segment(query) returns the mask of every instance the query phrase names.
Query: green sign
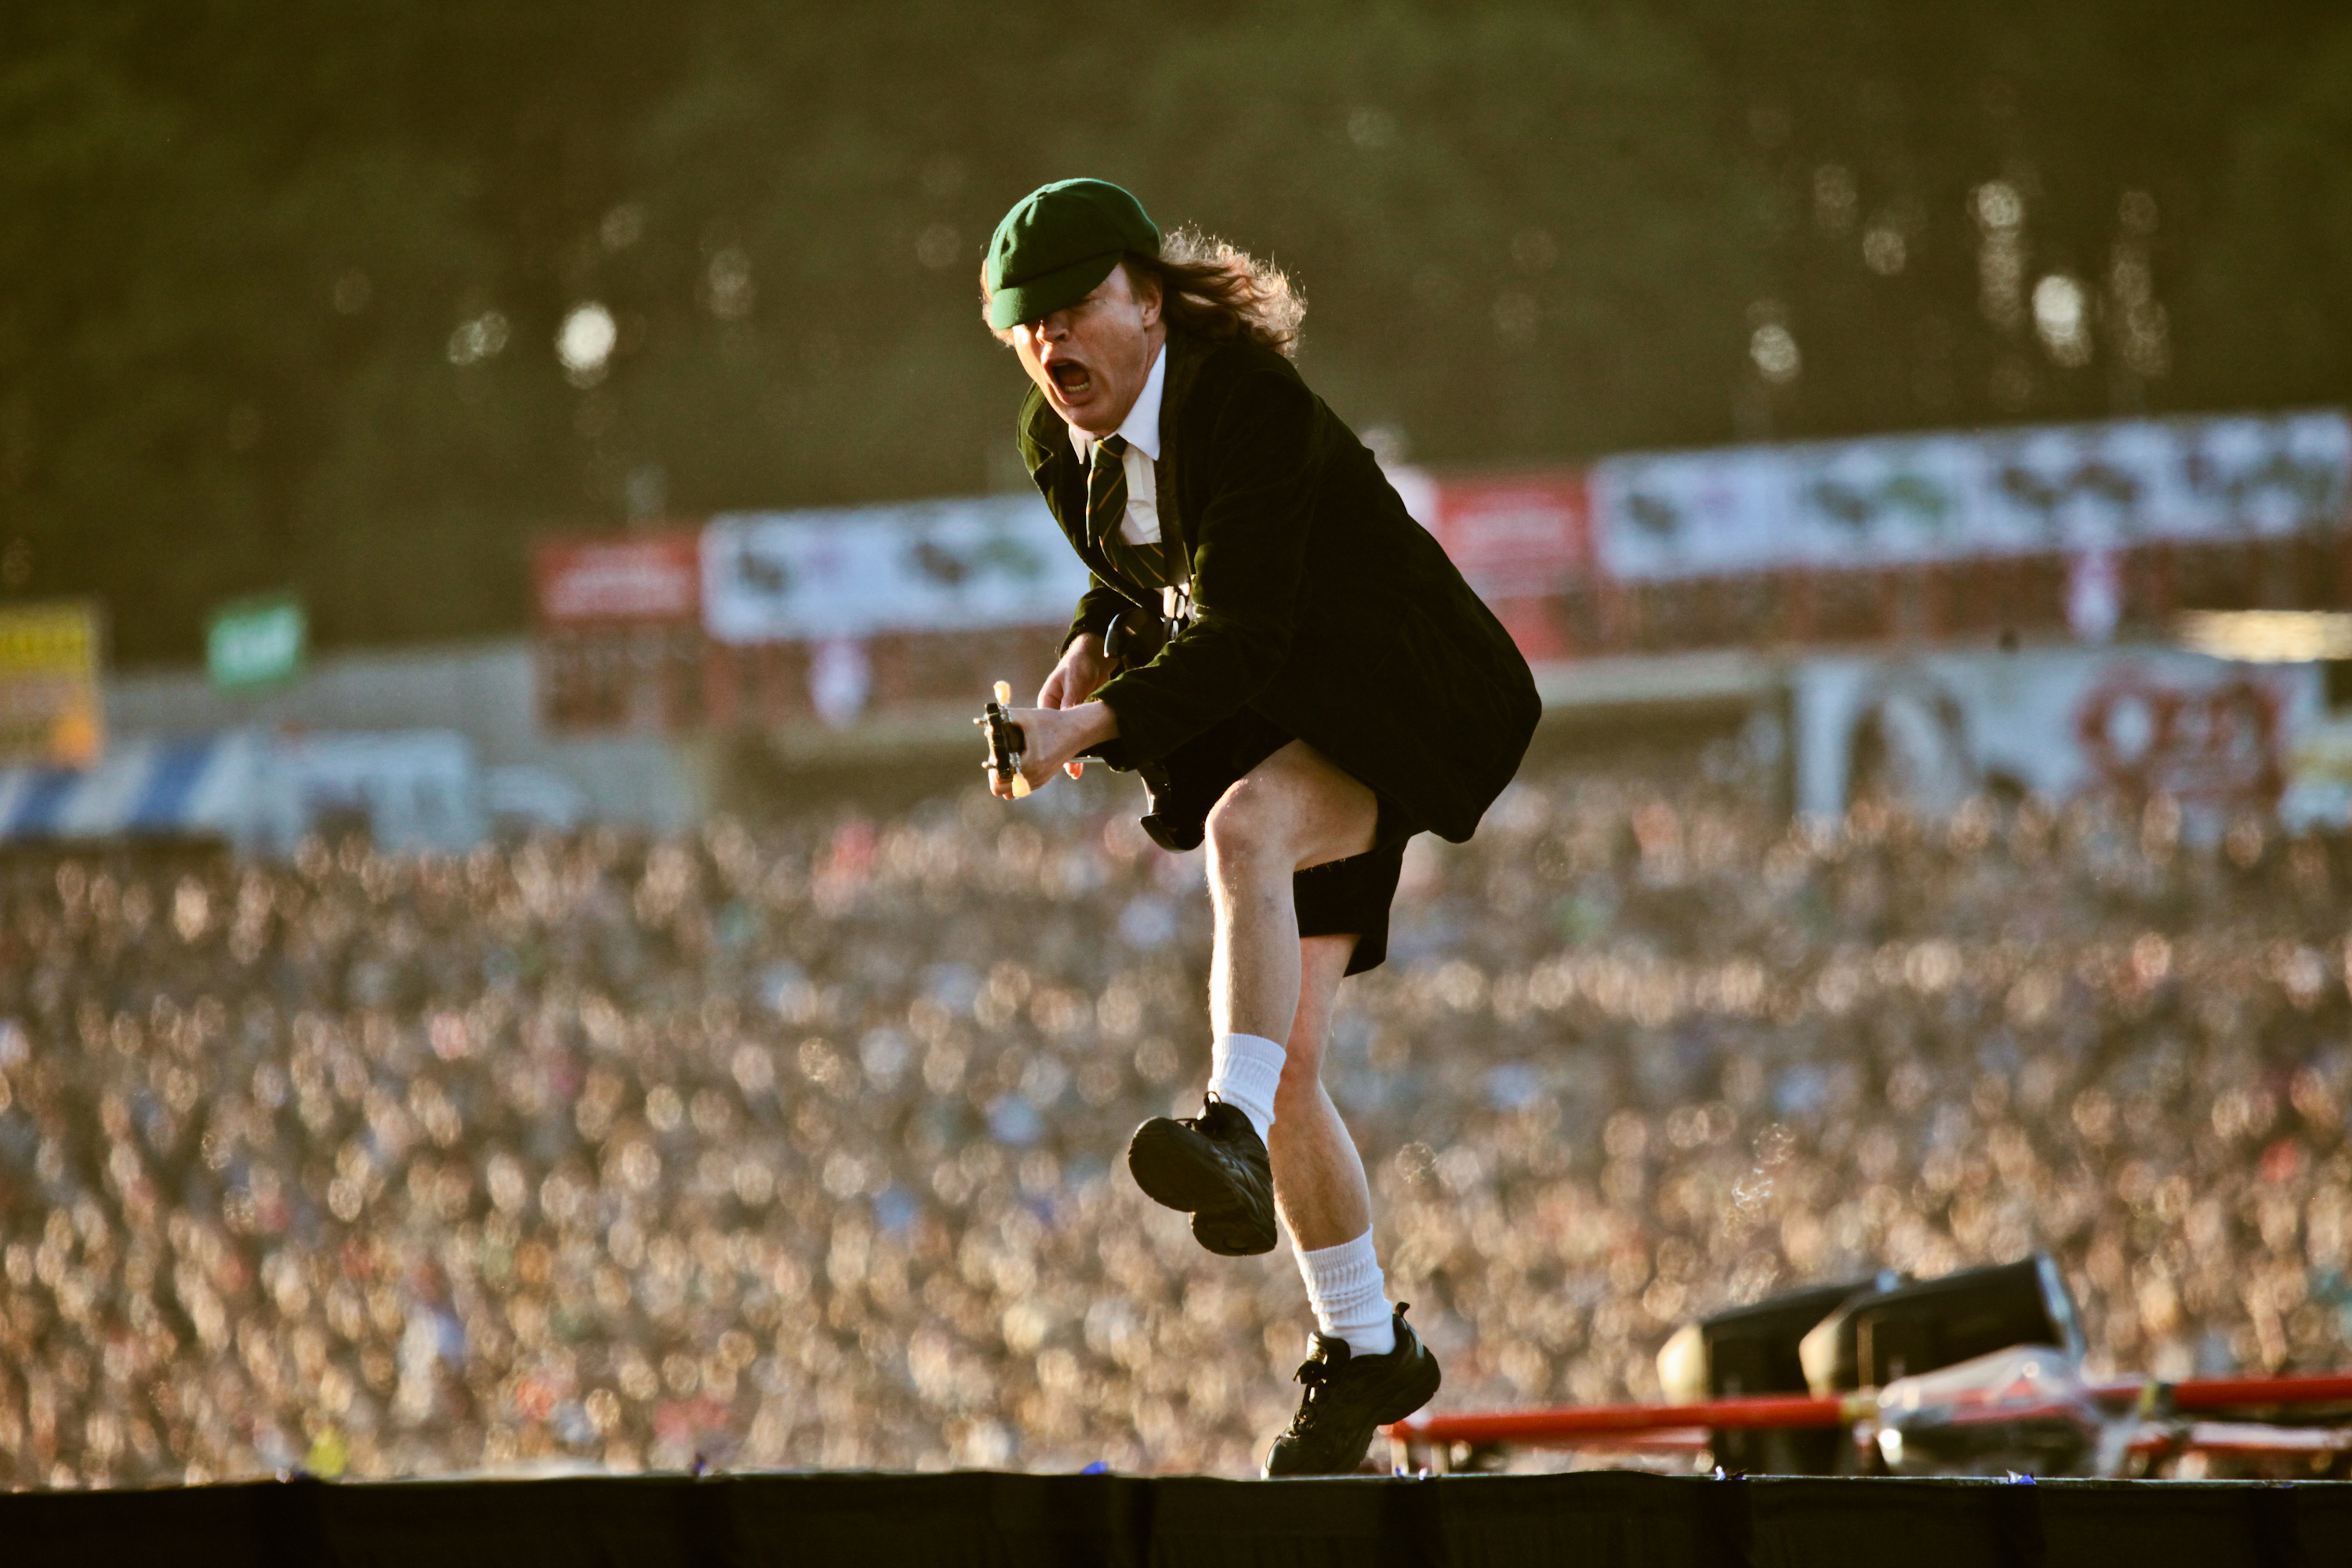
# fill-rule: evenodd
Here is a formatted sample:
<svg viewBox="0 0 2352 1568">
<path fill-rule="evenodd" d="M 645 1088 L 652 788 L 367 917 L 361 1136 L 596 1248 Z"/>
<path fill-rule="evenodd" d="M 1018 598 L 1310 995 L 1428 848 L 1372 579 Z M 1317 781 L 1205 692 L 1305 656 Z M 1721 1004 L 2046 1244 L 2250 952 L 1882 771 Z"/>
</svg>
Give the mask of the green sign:
<svg viewBox="0 0 2352 1568">
<path fill-rule="evenodd" d="M 207 665 L 213 685 L 222 688 L 249 688 L 277 683 L 293 678 L 302 668 L 307 644 L 307 618 L 300 602 L 289 594 L 277 594 L 232 602 L 215 610 L 208 626 Z"/>
</svg>

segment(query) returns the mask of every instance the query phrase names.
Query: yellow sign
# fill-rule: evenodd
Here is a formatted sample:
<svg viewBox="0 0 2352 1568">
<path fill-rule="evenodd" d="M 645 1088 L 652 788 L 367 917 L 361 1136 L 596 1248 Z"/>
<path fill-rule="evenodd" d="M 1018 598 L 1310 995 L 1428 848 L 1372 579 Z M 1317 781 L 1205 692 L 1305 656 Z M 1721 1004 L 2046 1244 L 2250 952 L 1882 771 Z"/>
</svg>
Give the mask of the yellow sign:
<svg viewBox="0 0 2352 1568">
<path fill-rule="evenodd" d="M 100 671 L 100 638 L 97 608 L 85 601 L 0 606 L 0 766 L 33 763 L 84 768 L 98 762 L 103 748 L 103 700 Z"/>
</svg>

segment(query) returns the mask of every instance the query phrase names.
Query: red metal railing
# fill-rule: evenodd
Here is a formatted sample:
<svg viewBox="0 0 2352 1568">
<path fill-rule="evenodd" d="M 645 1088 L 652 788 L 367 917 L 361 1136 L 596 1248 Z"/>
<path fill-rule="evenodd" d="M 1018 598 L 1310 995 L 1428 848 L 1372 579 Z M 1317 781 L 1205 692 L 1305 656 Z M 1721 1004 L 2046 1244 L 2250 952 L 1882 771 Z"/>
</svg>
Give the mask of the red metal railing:
<svg viewBox="0 0 2352 1568">
<path fill-rule="evenodd" d="M 1459 1443 L 1533 1447 L 1608 1447 L 1673 1429 L 1780 1429 L 1839 1426 L 1875 1412 L 1874 1390 L 1832 1397 L 1771 1395 L 1728 1398 L 1686 1405 L 1628 1405 L 1556 1407 L 1498 1413 L 1422 1414 L 1389 1428 L 1391 1438 L 1413 1446 Z M 2158 1394 L 2175 1413 L 2352 1404 L 2352 1373 L 2275 1377 L 2194 1379 L 2168 1385 L 2139 1381 L 2108 1384 L 2092 1389 L 2095 1397 L 2116 1405 Z"/>
<path fill-rule="evenodd" d="M 2219 1378 L 2190 1380 L 2170 1385 L 2170 1405 L 2181 1412 L 2307 1405 L 2352 1404 L 2352 1373 L 2257 1378 Z M 2115 1384 L 2101 1393 L 2117 1389 L 2137 1393 L 2140 1384 Z"/>
</svg>

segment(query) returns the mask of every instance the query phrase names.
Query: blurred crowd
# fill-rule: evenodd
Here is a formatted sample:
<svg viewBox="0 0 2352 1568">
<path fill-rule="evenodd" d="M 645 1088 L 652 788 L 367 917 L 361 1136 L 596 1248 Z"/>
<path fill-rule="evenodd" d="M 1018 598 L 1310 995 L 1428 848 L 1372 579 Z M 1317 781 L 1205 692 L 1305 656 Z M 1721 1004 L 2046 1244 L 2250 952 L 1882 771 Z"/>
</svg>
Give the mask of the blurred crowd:
<svg viewBox="0 0 2352 1568">
<path fill-rule="evenodd" d="M 1244 1470 L 1291 1410 L 1309 1321 L 1290 1258 L 1215 1259 L 1127 1180 L 1119 1154 L 1141 1117 L 1196 1106 L 1205 1071 L 1207 921 L 1199 857 L 1165 856 L 1135 827 L 1131 782 L 1088 777 L 1011 805 L 971 791 L 878 821 L 853 815 L 651 842 L 603 829 L 423 859 L 313 842 L 285 866 L 123 851 L 0 866 L 0 1468 L 13 1487 L 165 1483 L 306 1468 L 327 1476 L 782 1466 Z M 2083 1302 L 2095 1373 L 2336 1366 L 2352 1314 L 2346 843 L 2150 802 L 1977 803 L 1934 825 L 1867 802 L 1833 826 L 1792 826 L 1740 756 L 1717 747 L 1702 766 L 1532 765 L 1467 847 L 1415 841 L 1387 966 L 1343 987 L 1330 1083 L 1367 1155 L 1389 1280 L 1444 1362 L 1449 1408 L 1654 1396 L 1655 1350 L 1680 1321 L 1783 1287 L 1894 1268 L 1925 1275 L 2050 1248 Z"/>
</svg>

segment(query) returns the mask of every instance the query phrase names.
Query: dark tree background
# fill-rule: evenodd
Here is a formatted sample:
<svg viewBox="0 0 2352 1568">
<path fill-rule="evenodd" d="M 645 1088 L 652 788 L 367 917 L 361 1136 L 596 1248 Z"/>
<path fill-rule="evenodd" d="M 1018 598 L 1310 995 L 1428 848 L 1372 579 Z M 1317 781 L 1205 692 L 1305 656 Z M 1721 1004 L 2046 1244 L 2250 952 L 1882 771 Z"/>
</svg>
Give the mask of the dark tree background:
<svg viewBox="0 0 2352 1568">
<path fill-rule="evenodd" d="M 211 604 L 259 587 L 297 586 L 331 644 L 480 636 L 522 625 L 530 539 L 639 519 L 969 491 L 1005 484 L 1018 374 L 977 323 L 976 267 L 988 229 L 1010 201 L 1043 180 L 1088 171 L 1129 183 L 1161 223 L 1198 222 L 1289 266 L 1313 301 L 1303 363 L 1341 413 L 1419 460 L 1454 467 L 1565 461 L 1631 447 L 2334 401 L 2352 381 L 2352 24 L 2319 0 L 2229 9 L 2168 0 L 2004 0 L 1962 8 L 1833 0 L 1630 0 L 1624 4 L 907 5 L 858 6 L 352 0 L 334 7 L 215 0 L 165 5 L 22 0 L 0 12 L 0 594 L 100 595 L 124 661 L 191 658 Z M 567 313 L 593 302 L 618 329 L 608 363 L 568 374 L 553 346 Z"/>
</svg>

